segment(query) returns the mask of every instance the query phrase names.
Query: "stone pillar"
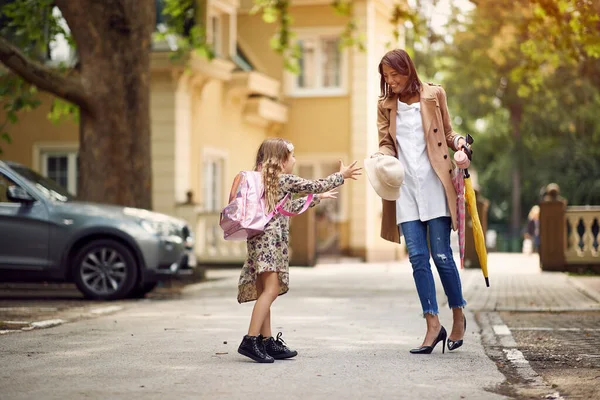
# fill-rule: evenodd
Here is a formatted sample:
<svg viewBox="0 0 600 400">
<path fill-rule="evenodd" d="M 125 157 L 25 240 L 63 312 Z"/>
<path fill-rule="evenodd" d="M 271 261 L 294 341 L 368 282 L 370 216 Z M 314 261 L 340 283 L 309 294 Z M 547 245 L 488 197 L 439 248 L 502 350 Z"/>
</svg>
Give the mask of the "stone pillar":
<svg viewBox="0 0 600 400">
<path fill-rule="evenodd" d="M 316 214 L 314 209 L 310 209 L 298 216 L 294 217 L 290 227 L 290 265 L 295 266 L 314 266 L 316 263 Z"/>
<path fill-rule="evenodd" d="M 351 138 L 351 157 L 362 164 L 363 160 L 378 150 L 377 112 L 377 104 L 380 92 L 378 66 L 381 58 L 388 49 L 385 45 L 393 42 L 392 35 L 393 28 L 389 23 L 389 16 L 392 11 L 392 4 L 378 0 L 353 1 L 354 18 L 357 22 L 358 32 L 364 33 L 366 50 L 362 52 L 354 47 L 351 52 L 351 115 L 352 119 Z M 369 261 L 389 261 L 398 258 L 399 246 L 380 239 L 381 208 L 381 200 L 370 186 L 367 178 L 364 173 L 359 181 L 351 182 L 352 200 L 350 211 L 350 242 L 351 254 Z"/>
<path fill-rule="evenodd" d="M 566 263 L 565 257 L 566 243 L 566 213 L 567 201 L 560 196 L 560 189 L 557 184 L 551 183 L 546 188 L 545 194 L 540 205 L 539 229 L 540 239 L 539 255 L 540 259 L 540 266 L 542 270 L 549 271 L 564 270 Z"/>
<path fill-rule="evenodd" d="M 373 40 L 373 35 L 369 33 L 374 24 L 370 1 L 355 1 L 353 5 L 354 18 L 357 24 L 357 31 L 365 34 L 366 40 L 366 50 L 362 52 L 355 48 L 351 48 L 351 67 L 350 71 L 351 99 L 351 116 L 352 120 L 351 129 L 350 155 L 352 160 L 358 160 L 360 165 L 370 152 L 376 152 L 371 135 L 377 135 L 373 130 L 376 123 L 376 99 L 374 75 L 369 66 L 369 58 Z M 350 208 L 350 249 L 351 255 L 366 259 L 370 240 L 376 234 L 373 229 L 372 221 L 376 212 L 375 198 L 370 194 L 365 174 L 357 181 L 352 181 L 348 183 L 352 192 Z"/>
</svg>

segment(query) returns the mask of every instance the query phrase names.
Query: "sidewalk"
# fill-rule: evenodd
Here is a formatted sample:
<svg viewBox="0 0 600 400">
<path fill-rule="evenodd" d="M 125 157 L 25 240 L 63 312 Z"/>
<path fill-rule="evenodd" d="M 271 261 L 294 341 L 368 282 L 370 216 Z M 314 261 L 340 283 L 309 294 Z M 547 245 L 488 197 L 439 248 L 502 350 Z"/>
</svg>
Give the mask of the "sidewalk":
<svg viewBox="0 0 600 400">
<path fill-rule="evenodd" d="M 466 269 L 462 271 L 464 294 L 470 309 L 474 311 L 585 311 L 600 310 L 600 276 L 573 276 L 560 272 L 545 272 L 540 269 L 538 255 L 528 255 L 517 253 L 489 253 L 488 258 L 488 267 L 490 287 L 486 288 L 481 269 Z"/>
</svg>

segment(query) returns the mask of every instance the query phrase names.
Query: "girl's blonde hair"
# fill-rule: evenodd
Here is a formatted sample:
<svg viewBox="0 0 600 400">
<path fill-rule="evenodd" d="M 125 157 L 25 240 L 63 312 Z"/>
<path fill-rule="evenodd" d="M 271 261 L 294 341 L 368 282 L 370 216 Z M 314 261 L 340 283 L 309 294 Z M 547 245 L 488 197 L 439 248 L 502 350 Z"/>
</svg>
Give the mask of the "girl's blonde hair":
<svg viewBox="0 0 600 400">
<path fill-rule="evenodd" d="M 255 171 L 261 171 L 265 192 L 265 198 L 268 212 L 272 211 L 276 206 L 278 199 L 279 176 L 283 171 L 283 165 L 287 160 L 295 147 L 289 142 L 280 138 L 269 138 L 264 141 L 258 149 L 255 166 Z"/>
</svg>

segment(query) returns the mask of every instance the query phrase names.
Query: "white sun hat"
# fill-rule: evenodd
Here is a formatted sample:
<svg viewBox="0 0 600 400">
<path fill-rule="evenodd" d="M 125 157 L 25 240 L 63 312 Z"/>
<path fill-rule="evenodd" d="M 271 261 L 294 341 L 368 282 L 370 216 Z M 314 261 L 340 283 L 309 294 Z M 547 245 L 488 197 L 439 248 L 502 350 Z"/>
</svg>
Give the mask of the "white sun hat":
<svg viewBox="0 0 600 400">
<path fill-rule="evenodd" d="M 397 200 L 400 196 L 400 192 L 404 177 L 404 169 L 401 163 L 396 157 L 383 155 L 377 157 L 365 159 L 364 164 L 365 169 L 369 182 L 379 196 L 384 200 L 393 201 Z"/>
</svg>

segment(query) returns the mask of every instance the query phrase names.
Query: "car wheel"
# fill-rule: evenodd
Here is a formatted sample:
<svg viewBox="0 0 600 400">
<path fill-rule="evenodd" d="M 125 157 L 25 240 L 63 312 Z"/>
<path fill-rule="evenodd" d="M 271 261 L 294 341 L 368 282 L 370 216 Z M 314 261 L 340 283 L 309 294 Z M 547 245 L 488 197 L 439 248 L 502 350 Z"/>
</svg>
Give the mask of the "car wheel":
<svg viewBox="0 0 600 400">
<path fill-rule="evenodd" d="M 130 250 L 119 242 L 108 239 L 91 241 L 77 253 L 73 267 L 74 280 L 79 290 L 88 298 L 100 300 L 112 300 L 124 298 L 129 294 L 136 283 L 138 274 L 136 262 Z"/>
<path fill-rule="evenodd" d="M 131 298 L 143 298 L 146 294 L 150 292 L 157 286 L 158 282 L 159 281 L 155 282 L 148 282 L 135 287 L 129 294 L 128 297 Z"/>
</svg>

